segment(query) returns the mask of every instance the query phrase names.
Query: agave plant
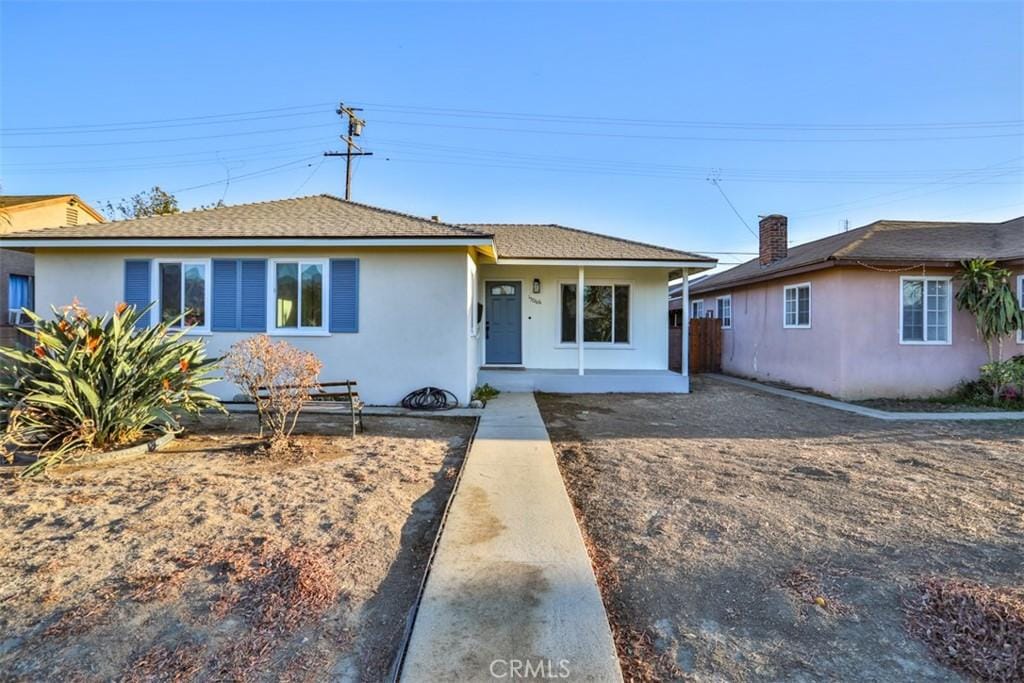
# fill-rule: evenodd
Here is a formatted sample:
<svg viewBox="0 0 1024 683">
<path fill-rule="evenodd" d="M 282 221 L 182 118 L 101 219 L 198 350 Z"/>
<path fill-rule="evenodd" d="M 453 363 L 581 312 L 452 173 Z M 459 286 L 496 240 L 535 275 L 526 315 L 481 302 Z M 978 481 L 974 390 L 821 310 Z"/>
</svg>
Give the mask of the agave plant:
<svg viewBox="0 0 1024 683">
<path fill-rule="evenodd" d="M 189 329 L 171 330 L 177 319 L 137 330 L 136 323 L 148 310 L 119 304 L 112 315 L 92 316 L 76 303 L 53 311 L 54 320 L 46 320 L 26 310 L 35 327 L 21 331 L 34 341 L 30 351 L 0 347 L 0 356 L 9 361 L 0 372 L 0 452 L 10 462 L 18 452 L 36 456 L 36 460 L 21 473 L 30 477 L 85 450 L 106 450 L 135 442 L 148 435 L 180 430 L 180 413 L 198 414 L 205 409 L 223 409 L 217 398 L 201 389 L 217 379 L 209 376 L 214 364 L 206 360 L 203 341 L 183 338 Z"/>
</svg>

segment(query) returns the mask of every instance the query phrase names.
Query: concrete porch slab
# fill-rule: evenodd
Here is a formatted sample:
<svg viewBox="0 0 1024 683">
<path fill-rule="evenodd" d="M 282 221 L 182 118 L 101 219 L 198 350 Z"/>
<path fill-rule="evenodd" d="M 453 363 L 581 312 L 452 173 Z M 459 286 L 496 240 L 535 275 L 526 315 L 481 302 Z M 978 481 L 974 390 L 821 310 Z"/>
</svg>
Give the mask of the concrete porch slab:
<svg viewBox="0 0 1024 683">
<path fill-rule="evenodd" d="M 578 681 L 621 681 L 621 674 L 599 589 L 546 431 L 532 395 L 510 393 L 492 400 L 485 409 L 450 510 L 415 621 L 400 676 L 401 681 L 490 681 L 523 676 L 529 666 L 534 678 L 550 677 Z M 510 667 L 517 667 L 520 676 L 510 675 Z"/>
<path fill-rule="evenodd" d="M 617 370 L 585 369 L 585 374 L 581 376 L 576 369 L 546 369 L 482 367 L 478 374 L 478 384 L 486 383 L 502 391 L 512 392 L 589 393 L 689 393 L 689 378 L 668 370 Z"/>
</svg>

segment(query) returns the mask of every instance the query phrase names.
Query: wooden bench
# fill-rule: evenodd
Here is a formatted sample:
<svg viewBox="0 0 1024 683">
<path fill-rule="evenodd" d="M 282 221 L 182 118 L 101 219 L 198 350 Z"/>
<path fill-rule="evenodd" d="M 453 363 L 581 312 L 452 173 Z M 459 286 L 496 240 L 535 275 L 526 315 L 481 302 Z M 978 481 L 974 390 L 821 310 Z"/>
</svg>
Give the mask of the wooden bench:
<svg viewBox="0 0 1024 683">
<path fill-rule="evenodd" d="M 356 435 L 357 426 L 359 432 L 364 432 L 362 413 L 364 404 L 359 396 L 355 379 L 345 381 L 320 383 L 317 387 L 309 392 L 309 396 L 312 401 L 337 403 L 343 406 L 348 406 L 352 423 L 352 436 Z M 267 398 L 267 387 L 262 387 L 258 390 L 261 398 Z M 295 389 L 300 387 L 292 386 L 283 386 L 282 389 Z M 260 418 L 262 423 L 262 414 Z"/>
</svg>

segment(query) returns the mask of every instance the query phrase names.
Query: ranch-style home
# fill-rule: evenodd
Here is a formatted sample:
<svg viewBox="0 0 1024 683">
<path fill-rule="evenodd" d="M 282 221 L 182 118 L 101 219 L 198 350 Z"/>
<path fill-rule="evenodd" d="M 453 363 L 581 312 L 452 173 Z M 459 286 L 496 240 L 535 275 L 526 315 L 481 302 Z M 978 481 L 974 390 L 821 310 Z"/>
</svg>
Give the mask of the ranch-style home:
<svg viewBox="0 0 1024 683">
<path fill-rule="evenodd" d="M 687 392 L 688 376 L 668 371 L 668 281 L 715 267 L 714 258 L 554 225 L 453 225 L 320 195 L 84 226 L 70 226 L 4 235 L 3 247 L 34 252 L 36 263 L 36 310 L 43 313 L 77 299 L 92 312 L 110 311 L 121 300 L 141 307 L 153 303 L 148 323 L 184 316 L 193 334 L 205 336 L 212 355 L 222 355 L 235 341 L 265 332 L 316 353 L 323 362 L 322 381 L 356 379 L 368 404 L 395 404 L 409 391 L 426 386 L 450 389 L 464 404 L 477 384 L 486 382 L 503 390 Z M 237 388 L 223 381 L 210 389 L 224 399 L 235 396 Z"/>
<path fill-rule="evenodd" d="M 787 217 L 772 214 L 761 219 L 759 257 L 722 273 L 702 278 L 689 288 L 689 296 L 674 297 L 669 306 L 695 317 L 718 317 L 722 328 L 722 370 L 728 373 L 808 387 L 842 398 L 917 397 L 947 393 L 961 381 L 978 378 L 979 366 L 989 361 L 984 343 L 978 338 L 973 317 L 955 306 L 956 275 L 963 260 L 982 258 L 995 260 L 1013 273 L 1013 286 L 1024 308 L 1024 217 L 997 223 L 963 223 L 884 220 L 790 248 L 787 241 Z M 1024 353 L 1024 335 L 1004 340 L 1004 357 Z"/>
</svg>

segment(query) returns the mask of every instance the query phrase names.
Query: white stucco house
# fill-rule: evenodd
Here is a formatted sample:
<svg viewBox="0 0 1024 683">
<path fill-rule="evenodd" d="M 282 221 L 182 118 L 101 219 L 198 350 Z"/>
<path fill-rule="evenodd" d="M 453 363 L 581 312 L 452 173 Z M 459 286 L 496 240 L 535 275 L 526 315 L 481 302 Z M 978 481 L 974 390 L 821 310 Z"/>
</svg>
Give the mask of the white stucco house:
<svg viewBox="0 0 1024 683">
<path fill-rule="evenodd" d="M 2 248 L 33 251 L 36 261 L 36 310 L 44 314 L 76 298 L 93 313 L 108 311 L 121 301 L 140 306 L 154 303 L 149 322 L 185 314 L 192 333 L 206 337 L 211 355 L 222 355 L 235 341 L 260 332 L 274 335 L 316 353 L 323 362 L 322 381 L 356 379 L 368 404 L 395 404 L 409 391 L 425 386 L 445 387 L 466 403 L 475 385 L 486 382 L 500 389 L 578 392 L 631 391 L 684 392 L 689 390 L 688 376 L 668 371 L 668 281 L 715 267 L 708 257 L 554 225 L 453 225 L 320 195 L 92 225 L 68 226 L 2 236 Z M 224 381 L 210 388 L 222 398 L 234 397 L 237 388 Z"/>
</svg>

